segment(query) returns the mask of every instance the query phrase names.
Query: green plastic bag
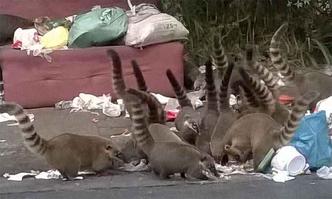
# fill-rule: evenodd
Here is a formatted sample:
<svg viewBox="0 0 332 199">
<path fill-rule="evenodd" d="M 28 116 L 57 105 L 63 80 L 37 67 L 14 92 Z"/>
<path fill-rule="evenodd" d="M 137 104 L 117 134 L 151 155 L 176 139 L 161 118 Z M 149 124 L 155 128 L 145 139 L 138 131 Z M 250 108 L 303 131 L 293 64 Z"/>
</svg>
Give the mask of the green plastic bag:
<svg viewBox="0 0 332 199">
<path fill-rule="evenodd" d="M 124 10 L 120 8 L 115 7 L 113 8 L 97 8 L 87 13 L 76 16 L 75 20 L 69 32 L 69 38 L 68 43 L 69 47 L 78 47 L 82 48 L 92 46 L 98 46 L 105 45 L 125 35 L 128 25 L 128 18 Z"/>
</svg>

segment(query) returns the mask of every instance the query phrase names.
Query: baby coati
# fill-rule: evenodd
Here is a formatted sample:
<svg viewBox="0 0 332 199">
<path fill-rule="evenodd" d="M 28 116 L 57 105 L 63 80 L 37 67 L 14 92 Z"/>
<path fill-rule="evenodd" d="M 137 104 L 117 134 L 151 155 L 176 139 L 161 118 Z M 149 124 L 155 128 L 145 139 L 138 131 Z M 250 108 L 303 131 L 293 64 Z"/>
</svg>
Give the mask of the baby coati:
<svg viewBox="0 0 332 199">
<path fill-rule="evenodd" d="M 214 81 L 212 65 L 211 61 L 209 61 L 204 65 L 206 66 L 206 70 L 205 74 L 206 78 L 206 99 L 207 101 L 205 105 L 201 120 L 199 126 L 199 130 L 200 134 L 198 135 L 196 139 L 195 144 L 200 150 L 210 154 L 211 153 L 210 148 L 210 142 L 212 134 L 214 127 L 215 126 L 219 115 L 218 106 L 217 93 Z"/>
<path fill-rule="evenodd" d="M 28 28 L 33 27 L 33 21 L 28 19 L 27 19 L 17 16 L 5 14 L 0 14 L 0 45 L 4 45 L 9 44 L 13 42 L 14 34 L 15 30 L 18 28 Z"/>
<path fill-rule="evenodd" d="M 176 128 L 179 132 L 180 137 L 187 142 L 193 145 L 195 145 L 196 137 L 200 134 L 199 129 L 199 125 L 201 117 L 200 111 L 194 110 L 194 109 L 184 90 L 180 84 L 178 82 L 172 72 L 168 69 L 166 73 L 168 78 L 171 85 L 172 86 L 181 108 L 175 120 L 175 126 Z"/>
<path fill-rule="evenodd" d="M 280 38 L 283 31 L 282 31 L 288 24 L 283 24 L 275 33 L 272 37 L 269 50 L 270 50 L 270 56 L 272 61 L 274 65 L 280 72 L 283 75 L 286 85 L 280 88 L 279 91 L 280 94 L 287 94 L 292 96 L 296 98 L 304 93 L 308 90 L 317 90 L 320 94 L 320 96 L 310 104 L 310 110 L 313 110 L 316 104 L 319 100 L 324 99 L 332 95 L 332 77 L 326 74 L 322 73 L 318 71 L 309 71 L 302 73 L 295 73 L 290 67 L 287 62 L 283 57 L 281 53 L 280 44 Z"/>
<path fill-rule="evenodd" d="M 49 140 L 44 139 L 38 135 L 31 121 L 21 106 L 17 104 L 8 102 L 0 105 L 0 113 L 7 113 L 15 116 L 19 124 L 19 127 L 26 146 L 30 151 L 44 157 L 49 164 L 60 172 L 63 177 L 70 179 L 77 176 L 79 170 L 91 170 L 97 172 L 112 168 L 116 165 L 123 164 L 122 160 L 118 156 L 120 155 L 117 149 L 114 145 L 111 140 L 97 136 L 88 136 L 65 133 L 57 136 Z"/>
<path fill-rule="evenodd" d="M 238 114 L 232 110 L 229 106 L 229 100 L 228 89 L 231 76 L 234 65 L 233 63 L 230 63 L 227 68 L 226 70 L 223 78 L 220 85 L 219 98 L 219 109 L 220 113 L 215 126 L 212 133 L 210 148 L 211 149 L 211 153 L 213 157 L 217 156 L 220 152 L 221 142 L 225 134 L 228 129 L 237 118 Z"/>
<path fill-rule="evenodd" d="M 235 159 L 242 162 L 246 161 L 252 155 L 255 170 L 268 152 L 272 148 L 276 150 L 282 146 L 286 145 L 292 137 L 301 119 L 304 115 L 307 109 L 308 104 L 309 104 L 319 96 L 319 93 L 315 91 L 308 91 L 299 99 L 298 99 L 293 107 L 290 115 L 284 125 L 281 125 L 268 115 L 264 113 L 256 113 L 248 114 L 235 121 L 231 127 L 228 130 L 222 142 L 222 146 L 221 153 L 217 156 L 217 160 L 223 163 L 227 162 L 227 159 Z"/>
<path fill-rule="evenodd" d="M 148 125 L 146 121 L 147 121 L 142 104 L 139 98 L 131 94 L 129 97 L 132 109 L 132 123 L 138 146 L 140 147 L 147 156 L 153 171 L 162 178 L 169 178 L 169 176 L 176 173 L 180 173 L 182 176 L 186 176 L 190 178 L 201 179 L 205 180 L 209 178 L 203 172 L 212 172 L 217 175 L 213 158 L 206 154 L 201 153 L 197 148 L 184 142 L 182 143 L 178 141 L 174 142 L 169 142 L 155 141 L 152 137 L 153 131 L 158 131 L 160 128 L 163 132 L 166 128 L 162 124 L 152 124 Z M 157 127 L 161 125 L 161 128 Z"/>
</svg>

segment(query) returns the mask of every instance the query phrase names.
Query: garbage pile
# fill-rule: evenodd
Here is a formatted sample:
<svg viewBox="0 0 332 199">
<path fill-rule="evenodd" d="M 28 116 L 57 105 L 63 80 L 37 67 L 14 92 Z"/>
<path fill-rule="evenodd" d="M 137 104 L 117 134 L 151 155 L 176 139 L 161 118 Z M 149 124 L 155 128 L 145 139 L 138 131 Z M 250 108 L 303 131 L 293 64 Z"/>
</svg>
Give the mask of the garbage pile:
<svg viewBox="0 0 332 199">
<path fill-rule="evenodd" d="M 26 29 L 19 28 L 15 30 L 12 48 L 26 50 L 29 55 L 32 51 L 33 56 L 39 56 L 43 57 L 50 62 L 53 61 L 49 55 L 55 49 L 82 48 L 93 46 L 103 46 L 113 44 L 123 44 L 140 48 L 148 45 L 176 40 L 186 39 L 189 32 L 177 19 L 167 14 L 160 12 L 155 5 L 144 3 L 137 5 L 133 5 L 128 1 L 130 10 L 126 10 L 116 7 L 103 8 L 99 6 L 93 7 L 90 11 L 80 14 L 57 19 L 53 19 L 47 16 L 41 16 L 34 19 L 34 28 Z"/>
</svg>

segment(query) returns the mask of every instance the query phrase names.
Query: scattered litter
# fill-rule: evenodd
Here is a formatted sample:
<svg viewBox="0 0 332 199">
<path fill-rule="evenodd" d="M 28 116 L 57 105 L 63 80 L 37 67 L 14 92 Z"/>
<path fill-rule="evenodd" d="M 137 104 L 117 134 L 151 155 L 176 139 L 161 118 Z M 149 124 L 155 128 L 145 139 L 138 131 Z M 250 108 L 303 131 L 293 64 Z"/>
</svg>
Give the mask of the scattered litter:
<svg viewBox="0 0 332 199">
<path fill-rule="evenodd" d="M 307 116 L 304 116 L 301 121 L 299 126 L 296 131 L 290 143 L 290 145 L 294 146 L 305 158 L 310 167 L 317 169 L 323 166 L 332 166 L 332 144 L 329 138 L 328 131 L 328 126 L 326 120 L 326 116 L 325 111 L 321 111 Z"/>
<path fill-rule="evenodd" d="M 0 122 L 15 121 L 16 121 L 16 118 L 14 116 L 10 115 L 7 113 L 3 113 L 1 114 L 0 115 Z M 32 114 L 28 114 L 28 118 L 29 117 L 31 121 L 34 121 L 34 115 Z M 19 124 L 16 122 L 12 123 L 6 125 L 8 126 L 15 126 Z"/>
<path fill-rule="evenodd" d="M 111 102 L 111 97 L 110 95 L 106 95 L 100 96 L 98 97 L 90 94 L 80 93 L 78 97 L 76 97 L 71 101 L 61 101 L 55 104 L 56 109 L 61 109 L 74 108 L 70 111 L 72 112 L 76 112 L 80 111 L 85 112 L 89 112 L 94 114 L 99 115 L 98 113 L 90 111 L 93 110 L 101 109 L 103 114 L 104 114 L 110 117 L 118 117 L 121 115 L 122 107 L 123 105 L 119 104 L 115 104 Z"/>
<path fill-rule="evenodd" d="M 146 171 L 150 170 L 150 168 L 145 159 L 141 159 L 139 163 L 140 164 L 135 165 L 134 162 L 131 162 L 127 164 L 124 164 L 124 167 L 122 169 L 125 171 L 133 172 Z"/>
<path fill-rule="evenodd" d="M 57 109 L 68 109 L 72 107 L 72 101 L 61 101 L 57 103 L 56 102 L 55 107 Z"/>
<path fill-rule="evenodd" d="M 194 109 L 197 109 L 203 106 L 203 102 L 200 99 L 202 98 L 202 94 L 203 96 L 205 95 L 204 91 L 200 90 L 199 91 L 195 91 L 187 93 L 187 97 L 189 98 Z"/>
<path fill-rule="evenodd" d="M 320 178 L 327 179 L 332 179 L 332 167 L 322 166 L 324 167 L 322 167 L 316 171 L 316 173 Z"/>
<path fill-rule="evenodd" d="M 93 117 L 92 122 L 96 123 L 100 121 L 98 120 L 100 119 L 94 118 Z"/>
<path fill-rule="evenodd" d="M 37 174 L 37 172 L 35 171 L 31 171 L 30 173 L 26 172 L 19 173 L 17 174 L 11 175 L 7 173 L 3 174 L 3 177 L 8 178 L 8 180 L 13 181 L 22 181 L 24 177 L 29 177 L 36 176 Z"/>
<path fill-rule="evenodd" d="M 290 176 L 288 171 L 283 171 L 275 169 L 273 169 L 273 178 L 272 176 L 273 181 L 277 182 L 281 182 L 283 183 L 287 181 L 295 179 L 295 177 L 291 176 Z"/>
<path fill-rule="evenodd" d="M 296 148 L 292 146 L 284 146 L 277 151 L 275 156 L 272 158 L 271 165 L 274 169 L 281 172 L 282 171 L 287 171 L 288 175 L 295 176 L 299 174 L 303 173 L 304 170 L 306 166 L 306 161 L 304 156 L 296 150 Z M 283 175 L 284 174 L 280 175 L 283 176 Z"/>
<path fill-rule="evenodd" d="M 164 105 L 168 103 L 166 102 L 168 102 L 170 98 L 168 97 L 166 97 L 160 94 L 152 93 L 151 94 L 156 97 L 159 102 Z"/>
<path fill-rule="evenodd" d="M 24 172 L 12 175 L 8 173 L 6 173 L 2 176 L 9 180 L 14 181 L 22 181 L 24 177 L 35 177 L 35 179 L 59 179 L 63 178 L 65 181 L 66 179 L 62 177 L 62 176 L 58 170 L 50 170 L 42 172 L 36 171 L 31 170 L 30 172 Z M 79 174 L 77 175 L 87 175 L 96 174 L 95 172 L 85 171 L 81 171 L 77 173 Z M 80 180 L 84 179 L 83 176 L 78 176 L 73 179 L 75 180 Z"/>
<path fill-rule="evenodd" d="M 253 172 L 253 168 L 251 164 L 252 163 L 247 162 L 243 164 L 237 164 L 230 162 L 229 163 L 229 164 L 225 166 L 224 165 L 216 164 L 215 164 L 217 171 L 223 173 L 225 175 L 235 175 L 239 174 L 244 175 L 249 174 Z"/>
<path fill-rule="evenodd" d="M 58 179 L 62 178 L 62 176 L 58 170 L 49 170 L 45 172 L 40 172 L 39 174 L 34 177 L 37 179 Z"/>
</svg>

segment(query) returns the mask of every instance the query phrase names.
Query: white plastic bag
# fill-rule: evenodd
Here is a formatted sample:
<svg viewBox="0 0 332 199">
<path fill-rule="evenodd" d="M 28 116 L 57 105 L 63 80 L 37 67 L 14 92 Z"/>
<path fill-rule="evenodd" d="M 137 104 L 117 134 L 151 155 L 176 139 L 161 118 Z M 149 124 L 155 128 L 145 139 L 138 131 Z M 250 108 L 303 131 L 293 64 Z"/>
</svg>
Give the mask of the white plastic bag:
<svg viewBox="0 0 332 199">
<path fill-rule="evenodd" d="M 153 44 L 171 41 L 176 40 L 186 39 L 189 32 L 183 25 L 183 24 L 173 17 L 169 15 L 164 13 L 160 13 L 158 9 L 154 6 L 150 4 L 141 4 L 137 6 L 132 6 L 129 1 L 128 3 L 131 9 L 127 13 L 129 20 L 128 29 L 126 35 L 124 39 L 126 45 L 131 46 L 137 47 L 141 47 Z"/>
</svg>

